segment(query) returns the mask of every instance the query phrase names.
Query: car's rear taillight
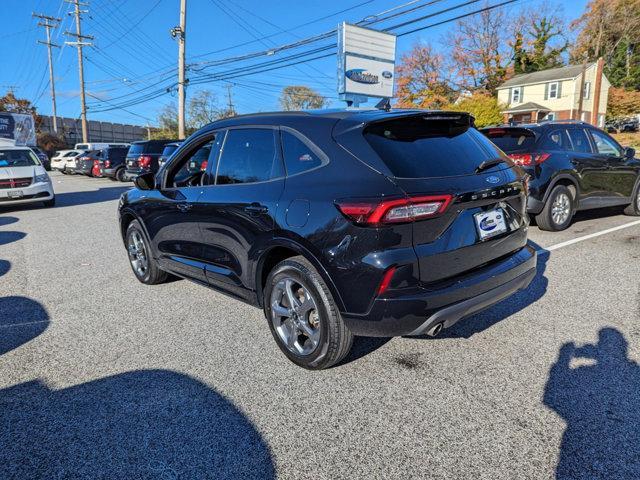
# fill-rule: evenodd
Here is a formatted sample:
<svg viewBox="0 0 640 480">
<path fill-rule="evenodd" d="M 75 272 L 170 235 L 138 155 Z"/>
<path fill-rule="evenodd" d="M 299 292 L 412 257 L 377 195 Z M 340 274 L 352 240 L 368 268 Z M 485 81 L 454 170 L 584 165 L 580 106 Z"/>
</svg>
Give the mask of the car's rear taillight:
<svg viewBox="0 0 640 480">
<path fill-rule="evenodd" d="M 453 195 L 434 195 L 430 196 L 417 196 L 398 199 L 375 201 L 376 202 L 343 201 L 337 202 L 337 207 L 343 214 L 356 223 L 370 225 L 410 222 L 437 216 L 445 211 L 453 199 Z"/>
<path fill-rule="evenodd" d="M 151 156 L 146 155 L 142 155 L 138 157 L 139 167 L 146 168 L 150 167 L 151 163 Z"/>
<path fill-rule="evenodd" d="M 205 171 L 207 167 L 208 163 L 208 160 L 204 160 L 201 165 L 200 169 L 201 171 Z"/>
<path fill-rule="evenodd" d="M 105 168 L 109 168 L 111 165 L 111 164 L 110 160 L 105 160 L 104 162 L 104 166 Z"/>
<path fill-rule="evenodd" d="M 551 154 L 545 153 L 533 153 L 535 154 L 527 153 L 520 153 L 518 154 L 508 154 L 509 158 L 516 164 L 522 166 L 532 166 L 541 164 L 549 158 Z"/>
</svg>

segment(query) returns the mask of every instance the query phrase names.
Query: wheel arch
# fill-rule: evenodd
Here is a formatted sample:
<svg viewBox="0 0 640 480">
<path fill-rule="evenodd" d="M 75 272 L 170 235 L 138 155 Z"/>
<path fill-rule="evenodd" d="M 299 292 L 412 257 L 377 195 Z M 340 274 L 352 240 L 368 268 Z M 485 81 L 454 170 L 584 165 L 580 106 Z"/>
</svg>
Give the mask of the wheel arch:
<svg viewBox="0 0 640 480">
<path fill-rule="evenodd" d="M 544 197 L 544 202 L 546 203 L 552 191 L 555 187 L 559 185 L 563 185 L 567 187 L 572 191 L 574 198 L 575 208 L 577 208 L 579 204 L 580 194 L 580 188 L 578 179 L 574 176 L 570 174 L 565 173 L 557 175 L 550 183 L 549 186 L 546 190 Z"/>
<path fill-rule="evenodd" d="M 270 271 L 280 262 L 288 258 L 296 256 L 302 256 L 311 263 L 321 276 L 327 285 L 340 311 L 344 311 L 344 305 L 341 297 L 328 272 L 316 254 L 312 253 L 310 249 L 306 247 L 301 243 L 289 238 L 274 238 L 272 244 L 262 252 L 256 264 L 255 280 L 256 294 L 259 306 L 263 307 L 264 303 L 263 294 L 263 290 L 266 279 Z"/>
</svg>

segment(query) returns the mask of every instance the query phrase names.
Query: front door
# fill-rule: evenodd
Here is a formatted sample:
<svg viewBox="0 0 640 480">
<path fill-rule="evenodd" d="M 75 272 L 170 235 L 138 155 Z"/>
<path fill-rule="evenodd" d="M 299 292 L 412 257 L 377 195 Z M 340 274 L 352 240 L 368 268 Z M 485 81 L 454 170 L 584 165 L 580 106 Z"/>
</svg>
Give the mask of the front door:
<svg viewBox="0 0 640 480">
<path fill-rule="evenodd" d="M 605 177 L 605 186 L 607 190 L 607 195 L 612 203 L 627 203 L 632 195 L 636 182 L 637 176 L 637 172 L 633 165 L 635 161 L 624 156 L 624 150 L 615 140 L 605 133 L 591 128 L 589 131 L 595 146 L 598 157 L 607 164 L 607 169 Z"/>
<path fill-rule="evenodd" d="M 199 205 L 203 190 L 204 172 L 190 172 L 189 163 L 192 158 L 207 155 L 211 152 L 214 133 L 192 140 L 172 157 L 171 164 L 166 167 L 160 190 L 150 192 L 150 198 L 146 204 L 145 223 L 160 265 L 165 270 L 206 284 L 206 277 L 202 260 L 203 248 L 200 227 L 203 212 Z"/>
<path fill-rule="evenodd" d="M 274 128 L 242 128 L 228 129 L 217 162 L 210 161 L 208 171 L 211 184 L 203 188 L 203 195 L 200 201 L 203 211 L 201 227 L 206 275 L 210 285 L 245 298 L 250 298 L 255 287 L 254 266 L 262 248 L 273 235 L 277 205 L 284 188 L 284 171 L 278 140 L 278 130 Z"/>
</svg>

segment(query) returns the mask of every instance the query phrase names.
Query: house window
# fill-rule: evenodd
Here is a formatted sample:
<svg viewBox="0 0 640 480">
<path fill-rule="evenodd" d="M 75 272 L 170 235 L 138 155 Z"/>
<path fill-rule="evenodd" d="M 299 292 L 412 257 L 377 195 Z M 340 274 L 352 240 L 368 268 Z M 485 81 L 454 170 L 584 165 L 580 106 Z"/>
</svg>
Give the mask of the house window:
<svg viewBox="0 0 640 480">
<path fill-rule="evenodd" d="M 558 98 L 558 82 L 554 82 L 549 84 L 549 99 L 554 99 Z"/>
<path fill-rule="evenodd" d="M 517 87 L 512 89 L 512 96 L 511 103 L 520 103 L 521 101 L 521 87 Z"/>
<path fill-rule="evenodd" d="M 547 114 L 546 119 L 550 121 L 556 120 L 555 119 L 555 113 L 553 112 L 551 112 Z"/>
<path fill-rule="evenodd" d="M 585 82 L 584 86 L 583 97 L 585 99 L 589 99 L 590 95 L 590 92 L 591 82 Z"/>
</svg>

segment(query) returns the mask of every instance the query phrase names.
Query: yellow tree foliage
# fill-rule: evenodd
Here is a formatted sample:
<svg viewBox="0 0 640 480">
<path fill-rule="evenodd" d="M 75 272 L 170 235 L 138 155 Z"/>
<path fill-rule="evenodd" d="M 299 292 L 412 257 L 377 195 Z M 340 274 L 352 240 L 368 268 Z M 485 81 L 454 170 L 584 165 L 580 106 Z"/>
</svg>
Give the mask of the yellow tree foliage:
<svg viewBox="0 0 640 480">
<path fill-rule="evenodd" d="M 620 88 L 615 88 L 613 87 L 609 89 L 607 112 L 607 116 L 611 118 L 637 114 L 640 113 L 640 91 L 631 91 Z"/>
<path fill-rule="evenodd" d="M 499 124 L 503 123 L 503 116 L 500 112 L 507 107 L 500 104 L 496 98 L 488 93 L 484 92 L 478 92 L 462 99 L 456 103 L 448 106 L 446 109 L 456 111 L 462 111 L 471 113 L 475 118 L 475 125 L 480 128 L 491 125 Z"/>
</svg>

